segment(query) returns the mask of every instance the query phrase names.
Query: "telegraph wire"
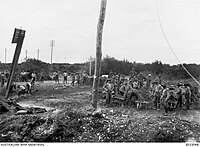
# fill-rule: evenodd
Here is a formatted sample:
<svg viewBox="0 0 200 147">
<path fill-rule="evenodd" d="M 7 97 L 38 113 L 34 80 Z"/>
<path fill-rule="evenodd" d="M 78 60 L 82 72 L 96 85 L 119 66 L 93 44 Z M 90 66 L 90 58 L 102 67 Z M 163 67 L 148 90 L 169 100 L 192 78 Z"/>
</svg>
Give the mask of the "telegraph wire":
<svg viewBox="0 0 200 147">
<path fill-rule="evenodd" d="M 157 15 L 159 24 L 163 35 L 170 49 L 175 57 L 182 67 L 189 75 L 200 87 L 200 82 L 195 78 L 194 77 L 185 67 L 182 62 L 181 62 L 176 54 L 173 49 L 167 37 L 162 25 L 159 13 L 158 2 L 158 0 L 157 1 Z"/>
</svg>

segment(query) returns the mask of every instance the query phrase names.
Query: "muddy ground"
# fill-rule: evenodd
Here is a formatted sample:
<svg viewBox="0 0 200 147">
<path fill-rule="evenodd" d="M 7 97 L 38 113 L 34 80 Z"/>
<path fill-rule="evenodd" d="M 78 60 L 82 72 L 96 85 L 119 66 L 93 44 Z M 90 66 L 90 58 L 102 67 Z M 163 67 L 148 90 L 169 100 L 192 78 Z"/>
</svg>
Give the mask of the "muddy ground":
<svg viewBox="0 0 200 147">
<path fill-rule="evenodd" d="M 173 142 L 200 141 L 200 110 L 195 109 L 187 110 L 183 109 L 170 112 L 167 116 L 163 115 L 164 110 L 137 110 L 133 107 L 122 107 L 115 105 L 108 107 L 104 107 L 104 99 L 99 99 L 98 109 L 94 110 L 90 105 L 92 88 L 88 86 L 73 87 L 69 85 L 57 84 L 52 81 L 46 81 L 43 83 L 36 83 L 35 89 L 38 91 L 32 95 L 26 95 L 19 97 L 15 97 L 16 102 L 22 106 L 27 107 L 39 107 L 44 108 L 48 111 L 44 113 L 34 114 L 17 115 L 14 113 L 8 112 L 0 115 L 0 142 Z"/>
</svg>

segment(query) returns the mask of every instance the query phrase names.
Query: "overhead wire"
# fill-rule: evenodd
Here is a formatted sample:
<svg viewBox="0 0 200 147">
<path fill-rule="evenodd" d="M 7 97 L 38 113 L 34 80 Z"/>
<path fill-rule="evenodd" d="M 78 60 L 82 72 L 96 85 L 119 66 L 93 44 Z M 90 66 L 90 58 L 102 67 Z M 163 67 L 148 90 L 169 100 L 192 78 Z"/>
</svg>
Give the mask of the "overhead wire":
<svg viewBox="0 0 200 147">
<path fill-rule="evenodd" d="M 175 52 L 174 51 L 170 43 L 164 30 L 162 25 L 159 13 L 159 7 L 158 9 L 159 4 L 158 6 L 158 0 L 157 1 L 157 15 L 159 24 L 163 35 L 170 49 L 177 60 L 182 67 L 194 81 L 200 86 L 200 82 L 190 73 L 179 59 Z"/>
</svg>

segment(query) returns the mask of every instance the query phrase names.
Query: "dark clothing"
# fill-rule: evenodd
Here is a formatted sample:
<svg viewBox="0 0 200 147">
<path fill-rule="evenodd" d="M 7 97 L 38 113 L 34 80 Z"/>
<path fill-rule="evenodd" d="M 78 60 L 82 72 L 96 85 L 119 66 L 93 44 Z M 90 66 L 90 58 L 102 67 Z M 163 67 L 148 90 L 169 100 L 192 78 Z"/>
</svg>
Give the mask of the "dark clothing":
<svg viewBox="0 0 200 147">
<path fill-rule="evenodd" d="M 79 87 L 80 84 L 80 76 L 78 74 L 77 79 L 77 83 Z"/>
<path fill-rule="evenodd" d="M 183 104 L 182 99 L 182 95 L 181 88 L 178 93 L 177 92 L 178 100 L 176 107 L 176 108 L 180 107 L 181 109 Z"/>
<path fill-rule="evenodd" d="M 112 95 L 111 91 L 107 91 L 106 94 L 106 104 L 110 104 L 111 103 L 111 99 Z"/>
<path fill-rule="evenodd" d="M 159 93 L 155 93 L 155 97 L 154 104 L 155 108 L 160 109 L 160 102 L 161 94 Z"/>
<path fill-rule="evenodd" d="M 75 76 L 73 74 L 72 79 L 72 84 L 71 82 L 72 86 L 74 86 L 75 80 Z"/>
<path fill-rule="evenodd" d="M 4 76 L 1 75 L 1 87 L 3 87 L 5 83 L 5 79 Z"/>
<path fill-rule="evenodd" d="M 64 83 L 68 84 L 67 83 L 67 76 L 64 76 Z"/>
</svg>

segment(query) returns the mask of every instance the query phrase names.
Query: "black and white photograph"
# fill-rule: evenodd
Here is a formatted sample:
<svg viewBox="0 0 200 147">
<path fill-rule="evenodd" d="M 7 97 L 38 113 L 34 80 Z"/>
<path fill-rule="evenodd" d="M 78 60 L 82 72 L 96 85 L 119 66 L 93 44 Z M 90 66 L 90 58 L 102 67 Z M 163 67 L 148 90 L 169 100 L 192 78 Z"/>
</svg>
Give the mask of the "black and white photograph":
<svg viewBox="0 0 200 147">
<path fill-rule="evenodd" d="M 35 146 L 58 145 L 74 145 L 78 143 L 94 146 L 103 143 L 107 145 L 120 145 L 120 143 L 128 143 L 125 145 L 148 146 L 164 145 L 171 146 L 199 146 L 200 138 L 200 0 L 0 0 L 0 146 Z"/>
</svg>

